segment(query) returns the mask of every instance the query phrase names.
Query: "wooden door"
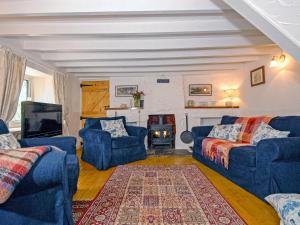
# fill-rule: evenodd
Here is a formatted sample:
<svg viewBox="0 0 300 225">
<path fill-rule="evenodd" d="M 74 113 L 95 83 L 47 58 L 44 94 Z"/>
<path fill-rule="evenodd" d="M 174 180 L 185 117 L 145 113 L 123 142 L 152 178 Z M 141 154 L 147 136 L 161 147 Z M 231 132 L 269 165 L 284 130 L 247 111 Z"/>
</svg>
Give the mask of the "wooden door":
<svg viewBox="0 0 300 225">
<path fill-rule="evenodd" d="M 82 121 L 82 125 L 84 125 L 84 119 L 88 117 L 89 118 L 106 117 L 106 112 L 105 107 L 110 105 L 109 104 L 109 81 L 84 81 L 81 83 L 82 97 L 82 115 L 81 117 Z"/>
</svg>

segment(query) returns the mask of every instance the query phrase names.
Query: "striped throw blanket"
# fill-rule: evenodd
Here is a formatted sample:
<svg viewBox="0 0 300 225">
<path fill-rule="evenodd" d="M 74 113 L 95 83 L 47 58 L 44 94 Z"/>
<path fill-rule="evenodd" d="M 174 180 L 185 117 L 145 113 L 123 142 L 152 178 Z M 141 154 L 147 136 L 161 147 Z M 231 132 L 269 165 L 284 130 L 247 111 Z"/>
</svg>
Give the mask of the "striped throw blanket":
<svg viewBox="0 0 300 225">
<path fill-rule="evenodd" d="M 0 204 L 6 202 L 22 179 L 27 175 L 30 170 L 32 166 L 42 155 L 51 150 L 51 148 L 46 146 L 41 147 L 37 147 L 9 150 L 0 150 Z"/>
<path fill-rule="evenodd" d="M 239 137 L 237 142 L 233 142 L 226 140 L 211 138 L 205 138 L 202 143 L 202 155 L 206 158 L 218 164 L 223 166 L 224 168 L 228 169 L 229 163 L 229 154 L 232 148 L 251 145 L 250 142 L 252 136 L 256 130 L 262 122 L 267 123 L 271 121 L 272 117 L 262 116 L 260 117 L 241 117 L 236 120 L 235 124 L 243 124 Z"/>
<path fill-rule="evenodd" d="M 266 116 L 261 116 L 259 117 L 241 117 L 236 120 L 235 124 L 242 124 L 242 128 L 240 133 L 239 136 L 238 141 L 240 141 L 246 143 L 250 143 L 251 141 L 251 139 L 254 133 L 260 125 L 263 122 L 267 124 L 271 121 L 272 117 Z"/>
</svg>

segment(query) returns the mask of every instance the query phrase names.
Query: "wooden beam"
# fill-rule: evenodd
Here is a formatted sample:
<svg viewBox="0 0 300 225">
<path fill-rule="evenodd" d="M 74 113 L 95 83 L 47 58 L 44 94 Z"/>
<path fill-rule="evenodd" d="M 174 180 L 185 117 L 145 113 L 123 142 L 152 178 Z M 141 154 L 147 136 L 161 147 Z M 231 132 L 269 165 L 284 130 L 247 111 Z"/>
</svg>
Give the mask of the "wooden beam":
<svg viewBox="0 0 300 225">
<path fill-rule="evenodd" d="M 233 63 L 242 63 L 247 62 L 254 61 L 258 60 L 258 57 L 252 56 L 247 56 L 245 57 L 229 57 L 203 58 L 181 59 L 171 59 L 163 60 L 165 59 L 155 60 L 123 60 L 119 61 L 115 60 L 111 61 L 92 61 L 70 62 L 58 62 L 54 64 L 57 67 L 94 67 L 98 67 L 131 66 L 150 66 L 173 65 L 197 65 L 202 64 Z"/>
<path fill-rule="evenodd" d="M 204 57 L 212 57 L 243 56 L 258 56 L 271 54 L 277 49 L 272 46 L 270 47 L 252 48 L 248 47 L 242 48 L 220 49 L 198 49 L 166 51 L 124 51 L 117 52 L 113 51 L 91 52 L 46 52 L 41 54 L 41 59 L 48 61 L 53 61 L 57 62 L 62 61 L 75 61 L 104 60 L 127 60 L 158 59 L 156 60 L 165 59 L 190 59 Z"/>
<path fill-rule="evenodd" d="M 0 23 L 0 36 L 45 36 L 70 35 L 74 36 L 78 35 L 92 36 L 90 35 L 105 36 L 141 36 L 151 36 L 156 35 L 160 36 L 165 35 L 187 35 L 213 34 L 217 33 L 224 34 L 229 34 L 240 33 L 243 31 L 251 31 L 250 35 L 259 34 L 251 24 L 242 19 L 235 19 L 229 20 L 225 18 L 214 19 L 212 18 L 197 20 L 193 20 L 186 19 L 182 21 L 175 20 L 167 21 L 131 22 L 100 22 L 102 21 L 94 22 L 89 22 L 83 21 L 79 22 L 49 21 L 39 21 L 29 22 L 17 20 L 13 22 L 7 21 Z"/>
<path fill-rule="evenodd" d="M 269 39 L 264 36 L 256 36 L 244 37 L 236 35 L 230 35 L 226 36 L 214 36 L 187 38 L 156 38 L 134 39 L 104 39 L 100 40 L 94 39 L 67 39 L 25 40 L 23 44 L 24 50 L 47 51 L 88 51 L 111 50 L 115 51 L 134 50 L 159 50 L 182 49 L 205 48 L 221 48 L 264 45 L 273 44 Z"/>
<path fill-rule="evenodd" d="M 149 76 L 153 76 L 153 72 L 107 72 L 101 73 L 103 72 L 99 72 L 95 73 L 73 73 L 72 75 L 77 77 L 80 78 L 87 78 L 91 79 L 96 78 L 102 77 L 100 78 L 107 77 L 136 77 Z M 225 68 L 219 69 L 214 69 L 216 70 L 211 69 L 195 71 L 170 71 L 172 72 L 166 71 L 160 72 L 159 75 L 170 76 L 196 76 L 216 74 L 224 73 L 224 71 L 230 71 L 234 72 L 238 70 L 236 69 L 223 69 Z"/>
<path fill-rule="evenodd" d="M 86 73 L 115 73 L 122 72 L 120 73 L 129 72 L 170 72 L 199 71 L 216 70 L 220 69 L 229 70 L 239 69 L 241 66 L 241 64 L 215 64 L 213 65 L 189 66 L 171 66 L 141 67 L 103 67 L 81 68 L 76 68 L 66 69 L 66 72 L 71 73 L 81 73 L 79 74 Z"/>
<path fill-rule="evenodd" d="M 18 15 L 35 16 L 69 15 L 78 15 L 113 14 L 143 13 L 156 12 L 199 11 L 206 13 L 216 13 L 221 12 L 224 10 L 230 10 L 230 8 L 225 4 L 221 2 L 216 3 L 210 0 L 201 0 L 201 3 L 197 0 L 154 0 L 113 0 L 115 1 L 107 0 L 64 0 L 32 0 L 20 1 L 2 0 L 0 3 L 0 16 L 14 16 Z"/>
</svg>

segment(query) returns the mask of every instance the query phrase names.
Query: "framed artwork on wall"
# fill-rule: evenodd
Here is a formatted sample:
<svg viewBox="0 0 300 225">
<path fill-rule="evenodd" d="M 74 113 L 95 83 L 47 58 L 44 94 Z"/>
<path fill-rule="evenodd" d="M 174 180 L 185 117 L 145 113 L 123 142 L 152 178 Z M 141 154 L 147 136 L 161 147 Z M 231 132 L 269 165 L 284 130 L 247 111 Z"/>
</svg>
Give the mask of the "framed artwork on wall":
<svg viewBox="0 0 300 225">
<path fill-rule="evenodd" d="M 115 96 L 118 97 L 132 97 L 132 94 L 138 91 L 138 85 L 116 85 L 115 88 Z"/>
<path fill-rule="evenodd" d="M 259 67 L 251 71 L 250 72 L 250 76 L 251 84 L 252 88 L 254 86 L 260 85 L 265 83 L 265 70 L 264 66 L 260 66 L 262 67 Z"/>
<path fill-rule="evenodd" d="M 190 84 L 189 87 L 189 96 L 212 96 L 212 84 Z"/>
</svg>

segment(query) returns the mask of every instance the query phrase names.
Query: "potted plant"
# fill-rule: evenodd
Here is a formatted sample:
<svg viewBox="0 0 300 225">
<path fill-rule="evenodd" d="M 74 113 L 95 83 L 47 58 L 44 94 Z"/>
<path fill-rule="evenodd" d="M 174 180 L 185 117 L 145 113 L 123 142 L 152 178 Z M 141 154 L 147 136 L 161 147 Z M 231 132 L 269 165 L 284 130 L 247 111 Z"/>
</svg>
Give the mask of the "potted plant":
<svg viewBox="0 0 300 225">
<path fill-rule="evenodd" d="M 136 92 L 132 94 L 134 101 L 134 107 L 141 107 L 141 100 L 142 96 L 143 96 L 145 95 L 143 91 L 136 91 Z"/>
</svg>

